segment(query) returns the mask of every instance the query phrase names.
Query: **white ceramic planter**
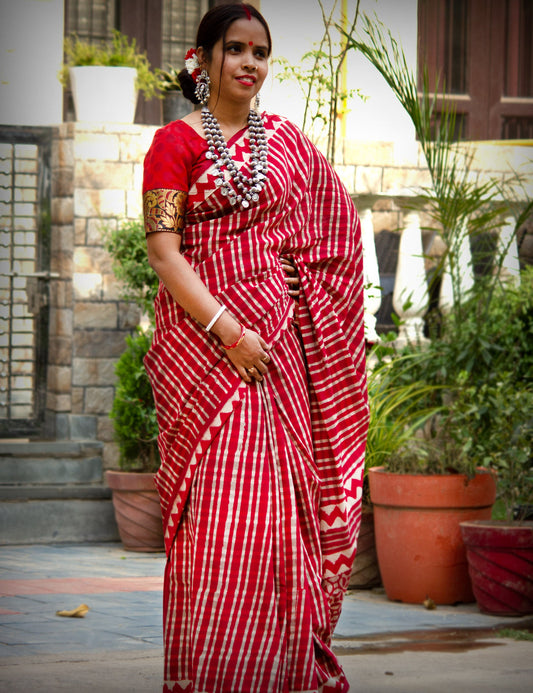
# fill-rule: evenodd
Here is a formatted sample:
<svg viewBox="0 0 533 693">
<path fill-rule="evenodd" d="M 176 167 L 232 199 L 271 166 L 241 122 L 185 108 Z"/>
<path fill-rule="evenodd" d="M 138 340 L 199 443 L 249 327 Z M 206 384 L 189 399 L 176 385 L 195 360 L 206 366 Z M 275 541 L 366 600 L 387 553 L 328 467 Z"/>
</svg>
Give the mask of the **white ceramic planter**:
<svg viewBox="0 0 533 693">
<path fill-rule="evenodd" d="M 137 69 L 129 67 L 80 66 L 69 68 L 70 80 L 76 114 L 77 121 L 90 122 L 133 123 L 135 115 L 138 94 L 135 84 Z"/>
</svg>

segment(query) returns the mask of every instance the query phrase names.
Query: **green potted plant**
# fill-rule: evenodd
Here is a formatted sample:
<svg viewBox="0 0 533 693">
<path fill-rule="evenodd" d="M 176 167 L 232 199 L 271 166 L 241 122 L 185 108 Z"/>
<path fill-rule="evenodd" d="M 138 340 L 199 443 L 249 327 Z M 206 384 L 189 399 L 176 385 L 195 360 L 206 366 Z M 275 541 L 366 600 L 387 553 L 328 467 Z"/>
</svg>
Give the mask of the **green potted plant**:
<svg viewBox="0 0 533 693">
<path fill-rule="evenodd" d="M 117 377 L 114 401 L 110 415 L 114 423 L 115 438 L 119 448 L 119 470 L 106 470 L 106 480 L 111 489 L 115 516 L 121 540 L 125 548 L 132 551 L 163 551 L 163 536 L 162 521 L 158 494 L 154 484 L 154 474 L 159 466 L 159 456 L 157 446 L 157 436 L 158 430 L 151 386 L 143 364 L 143 359 L 151 343 L 151 332 L 139 329 L 136 334 L 126 338 L 126 349 L 117 361 L 115 370 Z"/>
<path fill-rule="evenodd" d="M 162 97 L 162 118 L 163 126 L 175 120 L 180 119 L 192 111 L 192 104 L 183 95 L 177 72 L 175 68 L 169 65 L 168 70 L 158 70 L 159 86 Z"/>
<path fill-rule="evenodd" d="M 147 317 L 149 324 L 154 322 L 154 300 L 159 287 L 159 279 L 148 263 L 143 217 L 132 219 L 124 219 L 119 221 L 115 228 L 107 226 L 103 231 L 103 243 L 112 260 L 112 268 L 121 288 L 121 297 L 125 300 L 136 304 Z"/>
<path fill-rule="evenodd" d="M 138 50 L 135 38 L 131 39 L 114 29 L 110 45 L 96 45 L 83 41 L 76 36 L 66 38 L 64 42 L 65 61 L 60 73 L 60 80 L 64 87 L 71 86 L 77 120 L 88 122 L 112 122 L 133 123 L 139 90 L 148 99 L 159 95 L 159 81 L 156 72 L 152 70 L 146 54 Z"/>
<path fill-rule="evenodd" d="M 454 285 L 453 304 L 447 314 L 434 321 L 428 345 L 416 344 L 407 348 L 409 359 L 386 355 L 387 376 L 398 384 L 422 382 L 439 388 L 417 404 L 423 408 L 432 405 L 442 408 L 420 428 L 418 436 L 410 437 L 395 453 L 388 456 L 384 467 L 374 467 L 369 470 L 370 497 L 373 506 L 378 560 L 385 590 L 390 599 L 419 603 L 428 598 L 441 605 L 474 600 L 460 524 L 465 520 L 490 518 L 496 493 L 496 483 L 491 463 L 472 453 L 466 442 L 473 439 L 479 441 L 480 430 L 474 430 L 470 413 L 483 403 L 470 401 L 466 385 L 473 385 L 477 394 L 489 375 L 488 355 L 494 356 L 493 366 L 504 367 L 496 358 L 499 346 L 490 351 L 490 314 L 495 287 L 500 283 L 498 259 L 492 266 L 490 277 L 478 282 L 471 303 L 461 293 L 459 251 L 462 234 L 495 233 L 510 208 L 499 180 L 477 183 L 470 174 L 471 155 L 466 145 L 455 145 L 457 125 L 454 111 L 447 100 L 438 101 L 426 78 L 420 90 L 398 42 L 381 25 L 365 16 L 363 20 L 363 38 L 346 37 L 349 44 L 368 58 L 389 84 L 411 118 L 432 179 L 432 186 L 417 195 L 434 222 L 434 233 L 439 234 L 448 248 L 433 272 L 438 281 L 446 260 L 451 268 Z"/>
<path fill-rule="evenodd" d="M 114 399 L 110 415 L 114 422 L 115 438 L 119 445 L 119 465 L 122 470 L 144 473 L 155 473 L 159 466 L 159 458 L 157 446 L 157 437 L 158 429 L 151 386 L 143 362 L 144 358 L 151 344 L 152 332 L 138 327 L 134 335 L 126 337 L 126 348 L 115 365 L 117 380 Z"/>
<path fill-rule="evenodd" d="M 413 416 L 427 410 L 428 416 L 413 436 L 405 436 L 398 446 L 382 457 L 382 466 L 369 469 L 370 497 L 373 505 L 378 559 L 385 590 L 389 599 L 421 604 L 428 597 L 438 604 L 474 601 L 465 550 L 461 536 L 460 522 L 472 519 L 489 519 L 496 492 L 495 475 L 482 469 L 479 461 L 460 445 L 456 438 L 468 437 L 466 422 L 457 416 L 456 408 L 464 396 L 460 384 L 454 381 L 451 354 L 444 346 L 442 338 L 432 340 L 429 344 L 405 349 L 402 356 L 389 358 L 381 368 L 385 368 L 387 379 L 396 383 L 398 388 L 425 382 L 428 392 L 417 401 L 410 401 L 402 408 Z M 394 425 L 402 426 L 405 414 L 391 411 Z M 386 428 L 388 415 L 382 425 Z"/>
<path fill-rule="evenodd" d="M 112 491 L 116 518 L 120 536 L 126 549 L 136 551 L 163 551 L 163 529 L 158 496 L 154 483 L 154 475 L 160 463 L 157 445 L 158 428 L 152 390 L 143 361 L 151 343 L 152 333 L 150 326 L 146 330 L 138 328 L 134 334 L 127 337 L 125 350 L 117 361 L 115 370 L 117 378 L 114 401 L 110 415 L 113 421 L 115 437 L 119 450 L 119 469 L 106 471 L 106 479 Z M 122 284 L 122 296 L 127 300 L 135 302 L 149 316 L 149 323 L 153 315 L 153 300 L 158 284 L 158 279 L 147 263 L 142 219 L 121 221 L 115 229 L 104 231 L 104 245 L 112 257 L 112 264 L 115 274 Z"/>
<path fill-rule="evenodd" d="M 401 377 L 397 379 L 388 362 L 376 355 L 383 351 L 383 346 L 374 348 L 369 357 L 370 367 L 368 371 L 368 394 L 370 415 L 365 456 L 365 468 L 363 486 L 363 497 L 362 520 L 358 539 L 356 556 L 350 578 L 349 589 L 368 589 L 381 584 L 381 578 L 375 543 L 374 516 L 369 490 L 369 471 L 385 464 L 411 441 L 419 439 L 422 430 L 427 421 L 441 410 L 441 406 L 433 404 L 430 400 L 430 395 L 437 388 L 421 382 L 406 382 Z M 391 334 L 388 338 L 392 340 L 395 335 Z M 403 360 L 408 360 L 410 356 L 405 356 Z"/>
<path fill-rule="evenodd" d="M 467 389 L 467 396 L 461 412 L 467 419 L 473 432 L 479 432 L 470 443 L 471 454 L 491 465 L 497 472 L 497 504 L 493 519 L 482 522 L 462 522 L 461 531 L 466 547 L 470 575 L 477 603 L 482 612 L 495 615 L 520 616 L 533 613 L 533 520 L 531 510 L 533 499 L 533 349 L 533 267 L 523 269 L 521 285 L 496 294 L 491 319 L 493 334 L 502 348 L 501 358 L 505 366 L 497 370 L 497 377 L 488 380 L 475 392 L 470 384 Z M 469 404 L 474 398 L 483 402 L 483 407 L 472 408 Z"/>
<path fill-rule="evenodd" d="M 532 500 L 533 486 L 533 354 L 531 347 L 533 332 L 533 267 L 523 269 L 520 285 L 494 283 L 493 277 L 478 281 L 469 299 L 456 308 L 456 315 L 443 316 L 438 335 L 423 347 L 411 346 L 408 358 L 389 358 L 385 366 L 397 384 L 424 382 L 438 388 L 430 391 L 430 399 L 441 405 L 440 411 L 429 419 L 418 437 L 412 438 L 386 456 L 385 468 L 369 471 L 381 572 L 388 597 L 405 601 L 419 601 L 424 592 L 433 599 L 443 600 L 444 589 L 448 592 L 447 602 L 452 603 L 460 584 L 464 590 L 460 601 L 477 600 L 484 611 L 497 608 L 484 600 L 490 586 L 499 592 L 504 581 L 503 560 L 515 560 L 509 574 L 515 575 L 516 583 L 499 602 L 502 610 L 529 613 L 533 607 L 532 578 L 517 577 L 518 564 L 530 569 L 533 556 L 533 525 L 525 522 L 517 530 L 517 550 L 511 550 L 510 538 L 515 532 L 506 523 L 496 522 L 499 538 L 493 536 L 490 507 L 494 498 L 498 499 L 493 511 L 496 516 L 504 515 L 508 521 Z M 433 491 L 436 500 L 447 507 L 443 517 L 423 497 L 423 485 Z M 436 555 L 432 559 L 429 549 L 440 552 L 441 546 L 454 547 L 455 558 L 446 562 Z M 502 558 L 495 577 L 491 577 L 490 566 L 496 567 L 496 554 Z M 481 540 L 492 543 L 492 549 L 480 548 Z M 426 534 L 429 550 L 422 549 L 422 538 Z M 470 496 L 472 501 L 468 517 L 464 516 Z M 483 485 L 489 496 L 484 500 L 480 495 Z M 456 485 L 457 496 L 451 496 L 451 486 Z M 461 508 L 453 518 L 452 506 Z M 477 588 L 477 580 L 483 581 L 483 587 Z M 437 579 L 445 581 L 440 588 Z"/>
</svg>

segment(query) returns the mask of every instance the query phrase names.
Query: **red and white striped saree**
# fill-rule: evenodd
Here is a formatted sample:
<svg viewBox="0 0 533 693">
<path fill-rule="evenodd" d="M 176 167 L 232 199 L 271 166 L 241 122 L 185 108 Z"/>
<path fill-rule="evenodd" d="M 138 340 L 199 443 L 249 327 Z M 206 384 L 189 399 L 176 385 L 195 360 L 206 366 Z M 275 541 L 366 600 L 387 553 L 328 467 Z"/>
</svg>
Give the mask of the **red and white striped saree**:
<svg viewBox="0 0 533 693">
<path fill-rule="evenodd" d="M 292 123 L 275 116 L 265 116 L 269 153 L 268 182 L 257 204 L 246 210 L 232 206 L 215 184 L 215 169 L 205 157 L 206 142 L 180 120 L 158 130 L 145 161 L 144 197 L 147 229 L 182 232 L 182 251 L 213 294 L 245 325 L 257 330 L 273 346 L 268 372 L 262 383 L 245 384 L 239 377 L 216 338 L 188 316 L 161 285 L 156 302 L 156 326 L 152 346 L 145 360 L 156 400 L 162 464 L 156 478 L 163 510 L 167 556 L 164 598 L 165 690 L 192 693 L 245 693 L 346 691 L 349 687 L 330 645 L 355 552 L 359 523 L 367 413 L 363 319 L 363 272 L 359 220 L 348 194 L 325 159 Z M 283 254 L 293 259 L 300 276 L 299 303 L 290 298 L 279 259 Z M 227 144 L 237 165 L 248 167 L 247 130 L 241 131 Z"/>
</svg>

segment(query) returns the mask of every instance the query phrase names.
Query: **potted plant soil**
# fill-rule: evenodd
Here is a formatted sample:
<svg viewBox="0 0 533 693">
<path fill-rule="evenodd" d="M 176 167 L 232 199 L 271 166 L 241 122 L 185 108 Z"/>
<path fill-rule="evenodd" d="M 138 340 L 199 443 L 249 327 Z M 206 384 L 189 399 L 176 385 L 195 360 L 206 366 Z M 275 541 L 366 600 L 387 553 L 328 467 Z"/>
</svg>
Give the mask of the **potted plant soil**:
<svg viewBox="0 0 533 693">
<path fill-rule="evenodd" d="M 130 39 L 115 29 L 110 45 L 96 45 L 85 42 L 75 36 L 64 40 L 65 63 L 60 73 L 60 80 L 64 87 L 70 86 L 73 98 L 77 120 L 87 122 L 108 122 L 133 123 L 139 90 L 148 99 L 159 95 L 157 72 L 152 71 L 146 55 L 138 50 L 135 39 Z"/>
</svg>

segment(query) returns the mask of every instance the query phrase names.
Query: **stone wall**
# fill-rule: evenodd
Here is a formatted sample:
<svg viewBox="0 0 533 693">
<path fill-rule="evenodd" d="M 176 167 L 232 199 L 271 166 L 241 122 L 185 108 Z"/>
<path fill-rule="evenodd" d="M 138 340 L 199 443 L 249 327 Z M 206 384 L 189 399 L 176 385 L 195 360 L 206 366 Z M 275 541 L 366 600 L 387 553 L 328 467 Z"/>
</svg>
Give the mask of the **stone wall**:
<svg viewBox="0 0 533 693">
<path fill-rule="evenodd" d="M 372 209 L 373 228 L 375 233 L 400 231 L 404 225 L 404 216 L 417 197 L 417 191 L 431 186 L 431 180 L 422 150 L 416 141 L 401 147 L 389 142 L 373 142 L 346 140 L 336 164 L 337 172 L 354 199 L 361 214 L 367 209 Z M 522 178 L 520 184 L 514 185 L 514 199 L 523 203 L 533 198 L 533 142 L 517 142 L 496 141 L 467 143 L 472 156 L 469 176 L 480 184 L 494 179 L 504 181 L 519 173 Z M 533 263 L 533 219 L 530 219 L 520 232 L 520 258 L 523 263 Z M 420 219 L 423 228 L 435 227 L 432 219 L 422 211 Z M 443 245 L 438 237 L 433 239 L 432 254 L 439 255 Z"/>
<path fill-rule="evenodd" d="M 394 311 L 392 301 L 400 231 L 404 228 L 407 216 L 413 207 L 418 208 L 418 218 L 422 232 L 423 251 L 426 258 L 426 272 L 430 272 L 445 250 L 444 242 L 435 229 L 435 222 L 424 210 L 422 201 L 416 198 L 420 190 L 430 187 L 431 181 L 422 150 L 416 141 L 406 142 L 401 146 L 391 142 L 371 142 L 346 140 L 336 163 L 336 170 L 353 197 L 362 219 L 370 213 L 374 235 L 382 289 L 381 306 L 376 314 L 379 333 L 395 329 L 391 315 Z M 473 142 L 466 145 L 472 157 L 468 177 L 482 185 L 490 179 L 502 181 L 514 176 L 517 171 L 523 178 L 520 184 L 514 186 L 514 198 L 522 203 L 533 198 L 533 142 Z M 519 256 L 522 264 L 533 264 L 533 217 L 519 230 Z"/>
<path fill-rule="evenodd" d="M 110 258 L 103 246 L 104 228 L 114 228 L 120 220 L 138 218 L 141 214 L 142 161 L 156 128 L 147 126 L 97 126 L 66 122 L 57 129 L 53 147 L 52 176 L 52 246 L 51 271 L 59 273 L 59 279 L 51 281 L 51 290 L 47 408 L 48 433 L 51 437 L 72 439 L 95 438 L 106 443 L 104 459 L 107 468 L 116 464 L 117 454 L 109 413 L 114 395 L 114 364 L 124 348 L 124 339 L 139 322 L 138 308 L 121 300 L 119 287 L 112 272 Z"/>
</svg>

